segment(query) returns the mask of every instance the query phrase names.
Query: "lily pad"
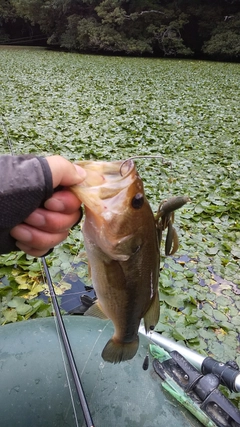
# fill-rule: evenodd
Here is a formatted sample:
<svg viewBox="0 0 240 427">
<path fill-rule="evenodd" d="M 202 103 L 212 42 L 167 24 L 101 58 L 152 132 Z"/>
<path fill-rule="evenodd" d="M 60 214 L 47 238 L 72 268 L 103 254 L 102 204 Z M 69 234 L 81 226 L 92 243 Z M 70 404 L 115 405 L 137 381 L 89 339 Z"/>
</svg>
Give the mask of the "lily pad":
<svg viewBox="0 0 240 427">
<path fill-rule="evenodd" d="M 239 217 L 240 195 L 239 134 L 240 129 L 239 108 L 240 93 L 238 64 L 200 61 L 92 56 L 31 49 L 12 50 L 4 49 L 1 53 L 1 88 L 0 107 L 8 138 L 0 125 L 0 143 L 1 153 L 10 153 L 9 139 L 16 155 L 26 152 L 39 155 L 59 154 L 74 162 L 79 159 L 108 160 L 124 159 L 137 155 L 161 155 L 171 162 L 171 166 L 156 159 L 135 160 L 143 181 L 146 195 L 155 213 L 161 200 L 174 195 L 188 195 L 192 201 L 175 213 L 175 225 L 179 238 L 179 248 L 176 257 L 161 257 L 160 291 L 161 317 L 156 329 L 168 336 L 183 339 L 189 346 L 205 354 L 209 352 L 218 360 L 239 359 L 238 352 L 239 317 L 231 307 L 239 312 L 240 272 L 240 224 Z M 28 316 L 42 316 L 51 315 L 51 305 L 33 305 L 38 294 L 45 285 L 40 262 L 19 252 L 0 256 L 0 278 L 6 276 L 0 285 L 0 323 L 19 320 Z M 63 244 L 59 245 L 47 259 L 53 281 L 60 292 L 70 291 L 66 277 L 72 271 L 87 282 L 87 266 L 76 267 L 80 259 L 86 261 L 86 257 L 80 225 L 73 229 Z M 22 297 L 26 302 L 11 308 L 8 303 L 16 297 Z M 33 308 L 25 316 L 17 313 L 17 308 L 24 311 L 28 306 Z"/>
<path fill-rule="evenodd" d="M 23 299 L 19 297 L 15 297 L 8 303 L 8 307 L 15 308 L 17 313 L 18 314 L 23 315 L 23 316 L 28 313 L 32 310 L 31 306 L 25 303 L 24 299 Z"/>
</svg>

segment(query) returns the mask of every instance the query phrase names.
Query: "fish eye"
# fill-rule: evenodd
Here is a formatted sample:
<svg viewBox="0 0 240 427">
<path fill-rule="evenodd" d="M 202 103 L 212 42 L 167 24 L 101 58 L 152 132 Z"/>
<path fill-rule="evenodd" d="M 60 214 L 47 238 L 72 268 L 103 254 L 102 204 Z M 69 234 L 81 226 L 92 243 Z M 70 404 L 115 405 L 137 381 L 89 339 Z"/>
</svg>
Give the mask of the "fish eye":
<svg viewBox="0 0 240 427">
<path fill-rule="evenodd" d="M 144 198 L 142 193 L 137 193 L 133 198 L 131 202 L 133 208 L 135 209 L 139 209 L 143 206 L 144 200 Z"/>
</svg>

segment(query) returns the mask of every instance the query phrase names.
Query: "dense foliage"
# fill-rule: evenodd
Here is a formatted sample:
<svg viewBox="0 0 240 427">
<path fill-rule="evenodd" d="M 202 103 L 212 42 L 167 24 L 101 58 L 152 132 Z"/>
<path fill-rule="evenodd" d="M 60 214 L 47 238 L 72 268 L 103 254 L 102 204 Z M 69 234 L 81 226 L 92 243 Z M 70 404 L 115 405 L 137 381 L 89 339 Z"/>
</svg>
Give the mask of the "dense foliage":
<svg viewBox="0 0 240 427">
<path fill-rule="evenodd" d="M 81 52 L 98 52 L 112 54 L 143 55 L 149 55 L 169 57 L 203 57 L 224 60 L 240 60 L 240 0 L 140 0 L 16 0 L 0 0 L 0 40 L 4 43 L 13 43 L 14 39 L 23 42 L 19 37 L 27 36 L 25 41 L 35 42 L 36 36 L 46 38 L 48 45 Z"/>
</svg>

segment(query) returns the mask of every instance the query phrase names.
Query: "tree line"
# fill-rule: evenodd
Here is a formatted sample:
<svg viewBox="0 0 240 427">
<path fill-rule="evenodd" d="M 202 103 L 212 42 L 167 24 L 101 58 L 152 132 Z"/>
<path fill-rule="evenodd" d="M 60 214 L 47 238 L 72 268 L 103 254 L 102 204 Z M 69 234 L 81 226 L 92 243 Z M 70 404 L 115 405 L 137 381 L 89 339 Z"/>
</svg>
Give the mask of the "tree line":
<svg viewBox="0 0 240 427">
<path fill-rule="evenodd" d="M 0 0 L 0 44 L 7 44 L 17 43 L 22 44 L 46 44 L 50 47 L 80 52 L 128 55 L 138 55 L 164 57 L 182 57 L 205 58 L 220 60 L 240 61 L 240 0 L 110 0 Z"/>
</svg>

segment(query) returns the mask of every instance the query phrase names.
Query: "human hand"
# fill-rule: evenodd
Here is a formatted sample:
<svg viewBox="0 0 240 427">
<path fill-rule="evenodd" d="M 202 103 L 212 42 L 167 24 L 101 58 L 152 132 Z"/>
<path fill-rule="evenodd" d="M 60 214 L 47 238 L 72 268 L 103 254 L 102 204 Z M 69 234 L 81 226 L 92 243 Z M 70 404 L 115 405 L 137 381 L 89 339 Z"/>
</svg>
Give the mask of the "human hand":
<svg viewBox="0 0 240 427">
<path fill-rule="evenodd" d="M 21 250 L 35 257 L 43 256 L 47 252 L 62 241 L 67 238 L 70 228 L 79 221 L 81 213 L 80 208 L 81 203 L 77 198 L 67 187 L 72 185 L 81 183 L 84 179 L 86 175 L 85 171 L 80 167 L 73 164 L 61 156 L 46 157 L 52 173 L 53 187 L 64 186 L 62 190 L 55 192 L 44 204 L 44 208 L 39 208 L 29 215 L 24 222 L 14 227 L 9 234 L 16 240 L 16 246 Z"/>
</svg>

